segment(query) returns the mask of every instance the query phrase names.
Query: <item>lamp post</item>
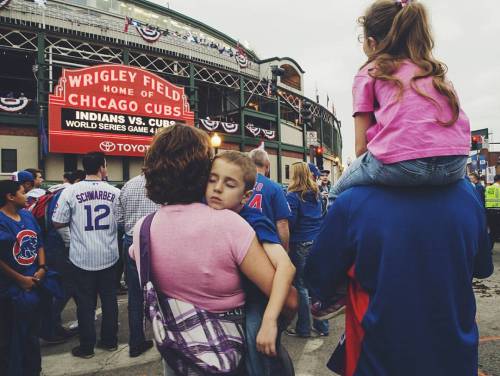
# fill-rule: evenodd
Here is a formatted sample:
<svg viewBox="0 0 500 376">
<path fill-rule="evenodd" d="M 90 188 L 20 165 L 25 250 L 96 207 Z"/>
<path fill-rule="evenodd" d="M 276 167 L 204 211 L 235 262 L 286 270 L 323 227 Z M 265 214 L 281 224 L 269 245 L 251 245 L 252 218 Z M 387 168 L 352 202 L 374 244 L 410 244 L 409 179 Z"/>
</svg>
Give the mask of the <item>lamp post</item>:
<svg viewBox="0 0 500 376">
<path fill-rule="evenodd" d="M 211 145 L 215 150 L 215 154 L 216 156 L 218 152 L 218 148 L 221 146 L 222 141 L 221 137 L 216 133 L 214 133 L 211 138 Z"/>
</svg>

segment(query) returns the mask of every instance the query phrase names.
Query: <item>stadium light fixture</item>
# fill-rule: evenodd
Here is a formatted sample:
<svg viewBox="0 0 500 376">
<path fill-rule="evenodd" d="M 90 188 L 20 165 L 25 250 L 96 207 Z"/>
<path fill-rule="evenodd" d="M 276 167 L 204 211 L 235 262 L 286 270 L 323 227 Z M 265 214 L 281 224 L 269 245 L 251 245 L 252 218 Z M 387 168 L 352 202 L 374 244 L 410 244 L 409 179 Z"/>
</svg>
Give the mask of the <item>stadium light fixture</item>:
<svg viewBox="0 0 500 376">
<path fill-rule="evenodd" d="M 216 133 L 214 133 L 211 138 L 211 145 L 215 150 L 215 155 L 217 155 L 218 149 L 221 145 L 222 141 L 221 137 Z"/>
</svg>

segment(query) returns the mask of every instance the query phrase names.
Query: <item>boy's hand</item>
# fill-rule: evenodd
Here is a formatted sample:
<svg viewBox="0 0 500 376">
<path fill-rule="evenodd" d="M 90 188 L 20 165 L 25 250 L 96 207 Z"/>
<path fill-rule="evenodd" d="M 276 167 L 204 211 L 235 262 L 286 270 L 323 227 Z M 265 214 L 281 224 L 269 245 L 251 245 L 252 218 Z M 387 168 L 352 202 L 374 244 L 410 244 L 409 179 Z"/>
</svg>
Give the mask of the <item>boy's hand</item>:
<svg viewBox="0 0 500 376">
<path fill-rule="evenodd" d="M 44 269 L 39 269 L 34 275 L 34 276 L 38 281 L 38 282 L 42 280 L 45 276 L 46 272 Z"/>
<path fill-rule="evenodd" d="M 37 286 L 38 281 L 36 277 L 32 276 L 24 276 L 19 280 L 19 284 L 22 289 L 28 291 L 32 290 L 33 288 Z"/>
<path fill-rule="evenodd" d="M 278 330 L 277 324 L 276 320 L 267 320 L 264 318 L 261 324 L 261 326 L 256 339 L 256 346 L 258 351 L 268 356 L 272 356 L 273 357 L 277 356 L 276 346 L 276 342 Z"/>
</svg>

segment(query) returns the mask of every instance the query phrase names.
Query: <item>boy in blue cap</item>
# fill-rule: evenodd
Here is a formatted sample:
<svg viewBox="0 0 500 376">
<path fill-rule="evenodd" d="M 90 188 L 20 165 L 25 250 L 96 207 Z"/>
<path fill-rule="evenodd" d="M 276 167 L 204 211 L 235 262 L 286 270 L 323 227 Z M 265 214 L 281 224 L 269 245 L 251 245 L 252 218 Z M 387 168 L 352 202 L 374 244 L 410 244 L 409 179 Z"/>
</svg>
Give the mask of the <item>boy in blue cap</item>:
<svg viewBox="0 0 500 376">
<path fill-rule="evenodd" d="M 24 194 L 26 194 L 34 188 L 34 177 L 32 173 L 28 171 L 24 170 L 22 171 L 17 171 L 12 174 L 11 179 L 13 181 L 19 182 L 23 187 L 24 189 Z M 26 202 L 25 206 L 27 209 L 28 205 Z"/>
</svg>

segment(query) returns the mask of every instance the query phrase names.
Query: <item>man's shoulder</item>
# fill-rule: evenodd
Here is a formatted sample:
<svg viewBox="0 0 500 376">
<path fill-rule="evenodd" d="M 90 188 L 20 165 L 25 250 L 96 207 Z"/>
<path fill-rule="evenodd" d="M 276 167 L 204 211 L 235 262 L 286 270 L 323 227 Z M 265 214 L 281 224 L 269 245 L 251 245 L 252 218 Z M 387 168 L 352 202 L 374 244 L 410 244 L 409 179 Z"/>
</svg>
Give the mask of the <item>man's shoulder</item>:
<svg viewBox="0 0 500 376">
<path fill-rule="evenodd" d="M 280 185 L 269 178 L 263 175 L 259 174 L 257 179 L 258 183 L 262 183 L 267 189 L 276 190 L 280 190 L 282 189 Z"/>
<path fill-rule="evenodd" d="M 431 207 L 438 202 L 442 206 L 448 203 L 452 204 L 466 200 L 471 200 L 471 204 L 479 203 L 475 192 L 475 188 L 468 182 L 463 179 L 455 183 L 447 185 L 437 186 L 397 187 L 392 187 L 377 185 L 358 186 L 348 189 L 340 195 L 335 201 L 343 205 L 349 203 L 349 207 L 355 207 L 361 205 L 366 208 L 383 203 L 389 211 L 391 205 L 403 202 L 408 205 L 423 206 L 427 206 Z"/>
<path fill-rule="evenodd" d="M 136 187 L 139 185 L 144 185 L 145 183 L 145 178 L 143 174 L 135 176 L 126 182 L 122 188 L 122 190 L 124 190 L 132 187 Z"/>
</svg>

